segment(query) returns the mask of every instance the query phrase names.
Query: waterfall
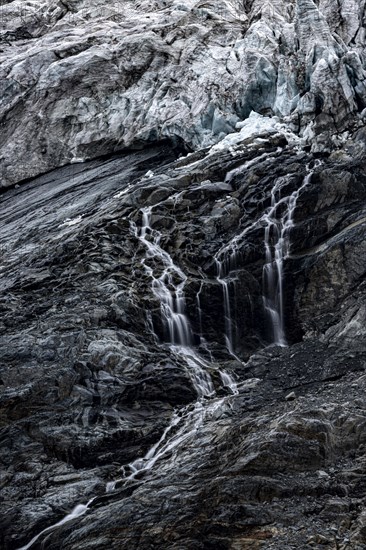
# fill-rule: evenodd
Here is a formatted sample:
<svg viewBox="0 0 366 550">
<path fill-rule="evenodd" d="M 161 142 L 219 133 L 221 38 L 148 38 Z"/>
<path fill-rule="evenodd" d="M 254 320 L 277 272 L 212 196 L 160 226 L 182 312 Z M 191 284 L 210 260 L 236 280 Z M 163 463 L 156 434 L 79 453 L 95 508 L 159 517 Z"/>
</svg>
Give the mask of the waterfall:
<svg viewBox="0 0 366 550">
<path fill-rule="evenodd" d="M 284 262 L 289 253 L 290 245 L 290 232 L 294 224 L 293 220 L 298 198 L 301 192 L 310 182 L 314 171 L 307 168 L 308 172 L 299 188 L 290 195 L 281 198 L 281 190 L 283 186 L 283 180 L 277 181 L 271 192 L 271 206 L 262 218 L 265 222 L 265 263 L 263 269 L 263 305 L 269 319 L 272 331 L 272 343 L 283 347 L 287 345 L 285 330 L 284 297 Z"/>
<path fill-rule="evenodd" d="M 142 223 L 140 231 L 133 223 L 132 228 L 135 235 L 146 248 L 146 255 L 142 263 L 147 274 L 151 279 L 151 289 L 160 302 L 162 318 L 167 332 L 171 352 L 177 357 L 184 360 L 198 397 L 193 407 L 189 405 L 175 412 L 160 438 L 148 451 L 143 458 L 138 458 L 120 469 L 122 476 L 118 479 L 108 482 L 105 487 L 106 493 L 112 493 L 119 485 L 123 485 L 150 470 L 158 460 L 165 456 L 177 456 L 181 444 L 188 440 L 193 440 L 198 430 L 203 424 L 206 418 L 211 416 L 223 407 L 228 397 L 217 399 L 215 395 L 215 389 L 209 371 L 213 369 L 212 364 L 199 355 L 193 348 L 193 332 L 186 311 L 184 288 L 188 277 L 173 261 L 170 255 L 160 246 L 161 233 L 151 227 L 152 207 L 142 208 Z M 44 535 L 50 534 L 59 527 L 86 514 L 98 497 L 93 497 L 85 504 L 77 504 L 72 511 L 59 521 L 41 531 L 19 550 L 29 550 Z M 232 350 L 232 325 L 229 296 L 229 282 L 219 277 L 224 275 L 224 267 L 218 262 L 221 267 L 218 276 L 225 291 L 225 301 L 226 335 L 228 347 Z M 234 379 L 229 373 L 215 368 L 222 382 L 222 386 L 228 388 L 234 396 L 240 392 Z M 202 290 L 202 283 L 196 299 L 201 324 L 202 326 L 202 315 L 199 296 Z M 148 325 L 152 328 L 151 316 L 148 316 Z M 202 398 L 215 398 L 204 403 Z"/>
<path fill-rule="evenodd" d="M 164 268 L 160 276 L 155 278 L 153 269 L 146 264 L 146 260 L 143 260 L 143 264 L 147 273 L 152 279 L 152 289 L 155 295 L 160 301 L 163 322 L 169 335 L 169 342 L 175 345 L 191 347 L 193 343 L 193 335 L 189 321 L 185 313 L 186 306 L 185 301 L 184 288 L 187 278 L 181 269 L 175 265 L 170 255 L 160 247 L 161 233 L 151 228 L 151 217 L 152 207 L 142 208 L 142 225 L 139 237 L 147 249 L 146 259 L 152 258 L 160 260 Z"/>
<path fill-rule="evenodd" d="M 235 352 L 236 330 L 236 324 L 231 305 L 233 298 L 236 302 L 236 288 L 237 276 L 235 272 L 239 267 L 240 248 L 237 240 L 234 238 L 216 254 L 214 258 L 216 269 L 216 279 L 222 288 L 223 294 L 223 304 L 225 328 L 225 342 L 228 353 L 237 360 L 241 361 Z"/>
<path fill-rule="evenodd" d="M 223 385 L 224 386 L 228 387 L 234 395 L 238 395 L 239 392 L 237 384 L 233 378 L 230 374 L 224 371 L 219 372 Z"/>
<path fill-rule="evenodd" d="M 79 504 L 75 506 L 73 510 L 62 519 L 56 523 L 42 530 L 42 531 L 32 538 L 30 542 L 18 549 L 19 550 L 29 550 L 33 545 L 43 534 L 50 533 L 56 528 L 61 526 L 68 522 L 85 514 L 89 508 L 91 504 L 95 501 L 96 497 L 91 498 L 86 505 L 82 505 L 84 504 Z M 43 545 L 40 546 L 43 548 Z"/>
<path fill-rule="evenodd" d="M 231 310 L 230 299 L 230 292 L 229 287 L 232 280 L 228 280 L 225 271 L 225 263 L 215 258 L 215 262 L 217 271 L 217 280 L 222 287 L 223 291 L 224 316 L 225 326 L 225 339 L 226 347 L 230 355 L 235 355 L 234 348 L 233 322 Z"/>
<path fill-rule="evenodd" d="M 215 395 L 215 389 L 209 372 L 212 368 L 212 364 L 194 350 L 193 333 L 190 322 L 186 314 L 186 306 L 184 290 L 187 278 L 183 271 L 174 263 L 172 257 L 160 247 L 161 233 L 151 228 L 151 219 L 152 207 L 142 208 L 142 224 L 140 232 L 135 228 L 135 234 L 147 249 L 146 258 L 142 261 L 146 271 L 152 281 L 152 290 L 154 294 L 160 301 L 161 313 L 163 321 L 168 330 L 170 349 L 175 356 L 182 359 L 187 366 L 191 380 L 199 398 L 206 397 L 211 397 Z M 226 333 L 226 343 L 229 351 L 234 357 L 233 334 L 228 285 L 227 281 L 219 278 L 221 271 L 217 277 L 224 289 L 224 293 Z M 229 373 L 218 370 L 224 386 L 228 387 L 232 393 L 236 393 L 236 383 Z M 150 259 L 157 260 L 162 264 L 163 269 L 160 276 L 155 276 L 154 269 L 147 264 Z M 200 290 L 196 297 L 201 325 L 202 321 L 199 295 L 202 289 L 202 284 Z"/>
<path fill-rule="evenodd" d="M 142 223 L 141 230 L 134 229 L 135 234 L 147 249 L 146 257 L 142 262 L 146 272 L 152 281 L 152 291 L 159 301 L 163 323 L 167 331 L 168 342 L 171 346 L 171 351 L 185 362 L 193 385 L 199 397 L 209 397 L 215 394 L 214 386 L 209 372 L 211 365 L 196 353 L 193 348 L 193 333 L 190 322 L 186 314 L 186 304 L 184 290 L 187 278 L 183 271 L 174 263 L 172 258 L 160 245 L 161 233 L 151 227 L 151 219 L 152 207 L 142 208 Z M 160 276 L 155 275 L 156 263 L 163 267 Z M 154 268 L 147 264 L 149 260 L 153 260 Z"/>
<path fill-rule="evenodd" d="M 272 343 L 283 347 L 287 345 L 285 332 L 284 297 L 284 261 L 288 257 L 290 246 L 290 233 L 294 223 L 294 216 L 298 199 L 301 192 L 310 182 L 315 169 L 321 165 L 321 160 L 316 160 L 312 169 L 306 167 L 307 173 L 300 187 L 291 194 L 281 197 L 281 191 L 287 181 L 282 179 L 277 180 L 271 192 L 271 206 L 255 221 L 244 229 L 219 250 L 215 257 L 217 280 L 223 288 L 223 299 L 225 322 L 225 337 L 227 349 L 231 355 L 235 356 L 234 349 L 234 322 L 232 316 L 230 301 L 230 284 L 236 285 L 230 276 L 231 272 L 237 268 L 240 248 L 246 241 L 246 236 L 252 231 L 264 225 L 265 229 L 264 243 L 265 247 L 265 261 L 262 272 L 262 299 L 265 311 L 269 320 L 272 332 Z M 230 182 L 233 177 L 244 172 L 246 168 L 254 163 L 255 159 L 228 173 L 225 180 Z"/>
<path fill-rule="evenodd" d="M 264 218 L 266 222 L 265 233 L 265 263 L 263 269 L 263 300 L 264 308 L 269 318 L 272 331 L 272 337 L 273 343 L 283 347 L 287 345 L 285 336 L 283 302 L 283 261 L 288 249 L 288 230 L 292 221 L 289 204 L 290 197 L 281 198 L 277 199 L 277 193 L 280 197 L 280 192 L 281 186 L 276 183 L 271 192 L 271 206 L 269 211 Z M 285 211 L 281 219 L 277 219 L 277 211 L 283 204 L 285 207 Z"/>
</svg>

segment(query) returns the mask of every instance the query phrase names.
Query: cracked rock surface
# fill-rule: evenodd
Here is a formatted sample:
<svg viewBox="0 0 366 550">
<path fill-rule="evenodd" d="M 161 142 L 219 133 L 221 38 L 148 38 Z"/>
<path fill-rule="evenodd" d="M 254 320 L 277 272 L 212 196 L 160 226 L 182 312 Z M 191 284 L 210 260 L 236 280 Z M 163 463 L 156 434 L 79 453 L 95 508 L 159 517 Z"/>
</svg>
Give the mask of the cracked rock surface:
<svg viewBox="0 0 366 550">
<path fill-rule="evenodd" d="M 136 151 L 59 169 L 2 194 L 0 207 L 2 244 L 1 297 L 1 372 L 2 548 L 16 550 L 46 529 L 30 548 L 63 549 L 106 548 L 172 548 L 267 549 L 318 548 L 364 549 L 366 542 L 365 459 L 365 276 L 364 249 L 366 180 L 363 130 L 356 131 L 343 148 L 320 160 L 292 143 L 285 127 L 253 115 L 240 135 L 206 150 L 176 158 L 181 153 L 167 142 Z M 280 181 L 284 196 L 299 188 L 310 173 L 309 181 L 299 194 L 284 275 L 287 347 L 267 346 L 271 339 L 263 307 L 261 282 L 265 254 L 263 213 L 270 207 L 272 187 Z M 186 310 L 193 333 L 193 348 L 201 358 L 212 380 L 215 394 L 198 400 L 190 362 L 168 345 L 159 300 L 153 290 L 151 273 L 160 274 L 166 260 L 149 255 L 146 242 L 153 242 L 158 233 L 160 246 L 185 275 Z M 235 242 L 238 253 L 229 273 L 234 356 L 227 351 L 222 283 L 217 278 L 215 258 L 229 257 Z M 92 500 L 87 510 L 57 527 L 52 527 L 75 508 Z M 141 239 L 145 208 L 151 208 L 151 227 L 145 241 Z M 237 395 L 219 377 L 220 370 L 229 373 L 239 386 Z M 158 459 L 147 468 L 149 451 L 158 443 Z M 127 480 L 132 463 L 143 468 Z M 106 492 L 107 483 L 113 483 L 114 490 Z"/>
<path fill-rule="evenodd" d="M 123 2 L 99 0 L 0 0 L 0 178 L 0 547 L 6 550 L 153 550 L 293 550 L 297 549 L 362 550 L 366 549 L 366 175 L 365 0 L 144 0 Z"/>
</svg>

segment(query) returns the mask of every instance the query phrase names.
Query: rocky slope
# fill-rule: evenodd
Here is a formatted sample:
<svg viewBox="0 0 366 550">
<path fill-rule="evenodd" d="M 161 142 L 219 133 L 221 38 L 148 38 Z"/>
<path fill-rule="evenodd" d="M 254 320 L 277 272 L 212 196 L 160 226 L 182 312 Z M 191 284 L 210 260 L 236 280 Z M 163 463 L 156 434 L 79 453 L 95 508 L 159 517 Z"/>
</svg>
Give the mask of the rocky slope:
<svg viewBox="0 0 366 550">
<path fill-rule="evenodd" d="M 239 134 L 213 148 L 173 160 L 176 153 L 169 144 L 58 170 L 5 193 L 1 198 L 2 266 L 2 395 L 1 399 L 3 480 L 2 499 L 2 547 L 18 549 L 77 506 L 96 499 L 63 524 L 44 533 L 31 548 L 51 548 L 274 548 L 315 547 L 364 548 L 364 525 L 365 365 L 365 203 L 364 132 L 358 131 L 343 149 L 320 161 L 298 148 L 282 125 L 253 115 Z M 284 262 L 285 330 L 289 347 L 268 347 L 274 336 L 263 306 L 262 274 L 265 261 L 265 213 L 270 207 L 272 190 L 280 181 L 283 198 L 301 188 L 295 211 L 295 222 L 289 233 L 290 250 Z M 187 315 L 193 335 L 191 348 L 169 346 L 160 299 L 153 286 L 166 267 L 166 256 L 148 248 L 155 241 L 174 263 L 168 283 L 173 296 L 183 272 Z M 213 388 L 197 401 L 197 377 L 203 369 L 211 378 Z M 232 350 L 229 354 L 227 321 L 222 281 L 228 280 Z M 221 261 L 226 268 L 218 277 L 217 263 Z M 151 209 L 150 227 L 144 218 L 147 209 Z M 106 493 L 106 484 L 113 482 L 114 490 Z M 282 204 L 280 200 L 276 215 L 279 223 Z"/>
<path fill-rule="evenodd" d="M 2 150 L 3 188 L 0 198 L 0 330 L 1 507 L 0 546 L 5 549 L 172 549 L 237 550 L 315 548 L 354 550 L 366 549 L 366 375 L 366 260 L 366 131 L 364 123 L 364 2 L 320 0 L 228 2 L 100 2 L 2 1 Z"/>
</svg>

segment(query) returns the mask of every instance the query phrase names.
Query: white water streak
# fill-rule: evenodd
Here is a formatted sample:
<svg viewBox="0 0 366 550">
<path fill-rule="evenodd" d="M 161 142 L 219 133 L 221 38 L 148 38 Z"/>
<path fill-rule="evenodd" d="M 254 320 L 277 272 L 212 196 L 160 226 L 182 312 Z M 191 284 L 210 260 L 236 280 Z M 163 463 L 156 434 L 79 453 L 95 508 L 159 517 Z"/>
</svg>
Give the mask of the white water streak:
<svg viewBox="0 0 366 550">
<path fill-rule="evenodd" d="M 161 234 L 151 227 L 151 219 L 152 207 L 142 208 L 142 226 L 139 233 L 137 229 L 135 233 L 147 250 L 146 258 L 142 261 L 146 272 L 152 280 L 152 290 L 154 294 L 160 301 L 162 318 L 169 334 L 169 341 L 172 345 L 171 349 L 173 353 L 182 358 L 185 363 L 193 385 L 199 398 L 213 396 L 215 392 L 213 383 L 210 374 L 206 370 L 209 366 L 193 349 L 193 334 L 189 320 L 186 314 L 186 307 L 184 289 L 187 280 L 187 276 L 173 261 L 170 255 L 160 246 Z M 157 260 L 163 269 L 159 277 L 155 275 L 155 270 L 147 264 L 148 260 L 153 260 L 153 266 Z"/>
<path fill-rule="evenodd" d="M 142 226 L 140 234 L 138 237 L 145 246 L 147 250 L 146 258 L 142 262 L 147 273 L 152 279 L 152 288 L 153 292 L 160 302 L 163 321 L 169 332 L 169 340 L 172 344 L 184 346 L 191 346 L 193 342 L 193 336 L 189 321 L 185 313 L 185 302 L 184 287 L 187 280 L 187 277 L 179 267 L 175 265 L 171 257 L 160 245 L 161 234 L 157 231 L 151 228 L 151 215 L 152 207 L 142 208 Z M 147 265 L 147 261 L 151 259 L 158 259 L 164 268 L 160 276 L 155 276 L 154 269 Z"/>
<path fill-rule="evenodd" d="M 263 304 L 271 323 L 273 343 L 283 347 L 287 345 L 285 333 L 284 294 L 284 261 L 288 257 L 290 249 L 290 232 L 294 225 L 294 215 L 298 198 L 303 189 L 309 185 L 314 171 L 307 168 L 308 172 L 304 178 L 301 186 L 290 195 L 281 198 L 281 190 L 284 184 L 282 179 L 277 181 L 271 192 L 271 205 L 268 211 L 264 214 L 263 219 L 266 223 L 265 230 L 265 263 L 263 269 Z"/>
<path fill-rule="evenodd" d="M 52 531 L 56 528 L 63 525 L 68 522 L 85 514 L 88 509 L 96 497 L 94 497 L 85 505 L 79 504 L 67 515 L 63 519 L 56 523 L 48 527 L 43 530 L 38 534 L 26 545 L 17 550 L 29 550 L 32 546 L 42 535 Z"/>
<path fill-rule="evenodd" d="M 263 269 L 263 303 L 270 320 L 273 334 L 273 343 L 280 346 L 286 346 L 284 310 L 284 282 L 283 278 L 284 260 L 289 257 L 290 241 L 290 232 L 294 225 L 293 220 L 298 198 L 303 189 L 309 184 L 315 169 L 321 164 L 320 160 L 316 161 L 312 170 L 307 167 L 308 172 L 299 188 L 290 195 L 281 198 L 280 194 L 281 188 L 284 184 L 284 180 L 277 180 L 271 192 L 271 206 L 252 224 L 236 235 L 225 245 L 219 250 L 215 257 L 215 261 L 217 269 L 217 280 L 223 287 L 226 336 L 227 348 L 230 353 L 233 349 L 232 341 L 233 331 L 233 323 L 230 306 L 229 284 L 227 280 L 232 270 L 236 269 L 237 260 L 241 246 L 245 243 L 246 235 L 256 229 L 265 226 L 265 263 Z M 237 174 L 241 173 L 261 158 L 259 157 L 228 173 L 225 181 L 230 182 Z M 284 209 L 280 217 L 276 213 Z"/>
<path fill-rule="evenodd" d="M 228 387 L 231 391 L 233 395 L 238 395 L 238 393 L 239 393 L 237 384 L 231 375 L 225 371 L 219 371 L 220 376 L 224 387 Z"/>
<path fill-rule="evenodd" d="M 230 281 L 227 280 L 224 267 L 224 263 L 215 258 L 216 267 L 217 271 L 217 280 L 222 287 L 223 291 L 224 314 L 225 328 L 225 340 L 227 349 L 230 354 L 231 355 L 235 356 L 234 348 L 233 327 L 233 321 L 231 311 L 230 298 L 230 294 L 229 289 Z"/>
</svg>

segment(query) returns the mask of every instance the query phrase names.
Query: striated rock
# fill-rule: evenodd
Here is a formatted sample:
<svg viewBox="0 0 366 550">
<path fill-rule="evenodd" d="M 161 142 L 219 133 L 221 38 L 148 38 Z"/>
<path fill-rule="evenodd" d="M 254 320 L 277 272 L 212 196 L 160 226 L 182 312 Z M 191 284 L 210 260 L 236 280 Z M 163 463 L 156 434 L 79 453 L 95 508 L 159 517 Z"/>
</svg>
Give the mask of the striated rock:
<svg viewBox="0 0 366 550">
<path fill-rule="evenodd" d="M 183 157 L 167 143 L 82 164 L 65 167 L 3 193 L 0 206 L 2 247 L 1 284 L 2 339 L 1 343 L 2 503 L 1 546 L 8 550 L 24 546 L 39 534 L 31 548 L 63 549 L 102 548 L 300 548 L 304 540 L 323 546 L 346 539 L 362 545 L 365 477 L 365 359 L 363 246 L 365 182 L 364 162 L 348 157 L 347 148 L 357 147 L 357 133 L 337 155 L 318 160 L 298 148 L 298 140 L 276 119 L 252 115 L 239 132 L 209 149 Z M 290 250 L 284 260 L 285 326 L 289 347 L 274 346 L 270 323 L 263 306 L 266 213 L 271 206 L 271 192 L 278 185 L 284 198 L 299 190 L 290 237 Z M 148 243 L 158 243 L 174 266 L 171 288 L 182 278 L 192 342 L 189 354 L 172 348 L 153 281 L 164 271 L 167 256 L 149 252 Z M 197 381 L 203 368 L 212 383 L 212 393 L 197 401 Z M 225 304 L 223 283 L 227 278 L 229 307 Z M 146 225 L 146 208 L 150 209 L 150 225 Z M 106 493 L 107 482 L 115 488 Z"/>
<path fill-rule="evenodd" d="M 216 550 L 322 548 L 361 550 L 366 544 L 366 382 L 365 231 L 366 225 L 365 2 L 352 0 L 243 1 L 151 0 L 116 2 L 73 0 L 1 1 L 1 99 L 0 293 L 1 548 L 8 550 L 150 549 L 154 548 Z"/>
</svg>

